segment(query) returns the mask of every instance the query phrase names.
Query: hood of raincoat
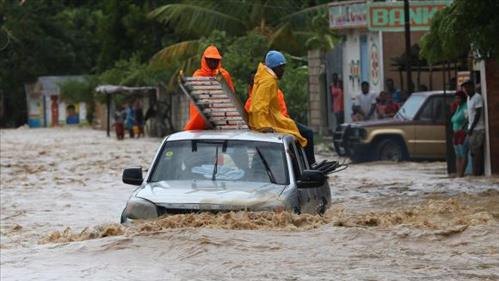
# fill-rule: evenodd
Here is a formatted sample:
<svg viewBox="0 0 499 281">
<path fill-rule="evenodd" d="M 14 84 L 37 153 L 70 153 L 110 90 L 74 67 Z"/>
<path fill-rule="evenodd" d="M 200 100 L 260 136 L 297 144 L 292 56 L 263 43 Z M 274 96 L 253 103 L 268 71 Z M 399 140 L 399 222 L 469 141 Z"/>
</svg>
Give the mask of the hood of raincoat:
<svg viewBox="0 0 499 281">
<path fill-rule="evenodd" d="M 222 58 L 217 48 L 213 45 L 212 45 L 208 47 L 207 47 L 204 52 L 201 59 L 201 68 L 196 71 L 194 75 L 195 76 L 211 76 L 211 77 L 215 76 L 219 73 L 222 66 L 221 60 Z M 215 70 L 210 69 L 205 59 L 208 58 L 217 59 L 221 61 L 220 62 Z"/>
</svg>

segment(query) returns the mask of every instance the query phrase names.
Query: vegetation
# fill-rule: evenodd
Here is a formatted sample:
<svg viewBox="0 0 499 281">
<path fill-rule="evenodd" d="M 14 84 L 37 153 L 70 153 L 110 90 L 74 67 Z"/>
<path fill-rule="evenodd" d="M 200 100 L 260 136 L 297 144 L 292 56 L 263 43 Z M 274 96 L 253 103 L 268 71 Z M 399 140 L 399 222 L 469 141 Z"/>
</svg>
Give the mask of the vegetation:
<svg viewBox="0 0 499 281">
<path fill-rule="evenodd" d="M 450 6 L 438 12 L 432 21 L 431 30 L 422 40 L 421 55 L 431 63 L 454 60 L 469 52 L 470 48 L 475 51 L 475 55 L 481 58 L 495 58 L 499 53 L 499 38 L 498 34 L 499 26 L 499 19 L 497 15 L 499 12 L 499 2 L 494 0 L 473 1 L 461 0 L 455 0 Z"/>
<path fill-rule="evenodd" d="M 87 75 L 87 82 L 68 82 L 61 86 L 64 99 L 85 101 L 96 98 L 92 91 L 97 84 L 117 84 L 130 86 L 163 85 L 171 91 L 175 90 L 175 81 L 179 70 L 190 73 L 199 66 L 199 60 L 202 52 L 207 45 L 215 43 L 224 54 L 223 65 L 231 72 L 238 95 L 245 100 L 247 77 L 271 47 L 285 51 L 290 63 L 281 85 L 285 92 L 291 114 L 301 122 L 305 122 L 307 69 L 304 58 L 307 48 L 327 48 L 334 44 L 334 37 L 325 24 L 327 13 L 325 0 L 256 1 L 244 0 L 200 1 L 185 0 L 181 1 L 167 0 L 149 1 L 129 0 L 86 1 L 50 0 L 46 1 L 0 1 L 0 45 L 0 90 L 4 111 L 0 126 L 18 126 L 24 124 L 27 118 L 24 85 L 35 81 L 37 77 L 47 75 Z"/>
</svg>

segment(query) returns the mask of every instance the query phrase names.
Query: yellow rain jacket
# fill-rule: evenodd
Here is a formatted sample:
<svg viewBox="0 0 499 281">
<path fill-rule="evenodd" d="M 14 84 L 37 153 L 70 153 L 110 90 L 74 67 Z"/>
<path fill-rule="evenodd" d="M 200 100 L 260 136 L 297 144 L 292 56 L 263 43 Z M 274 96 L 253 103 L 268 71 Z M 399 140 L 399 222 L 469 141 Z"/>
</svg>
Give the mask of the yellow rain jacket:
<svg viewBox="0 0 499 281">
<path fill-rule="evenodd" d="M 275 74 L 271 69 L 260 63 L 254 78 L 254 84 L 251 97 L 252 101 L 248 113 L 250 129 L 260 131 L 271 128 L 280 133 L 291 134 L 297 139 L 302 147 L 306 146 L 307 140 L 300 134 L 295 122 L 281 113 L 281 108 L 278 97 L 278 80 Z"/>
</svg>

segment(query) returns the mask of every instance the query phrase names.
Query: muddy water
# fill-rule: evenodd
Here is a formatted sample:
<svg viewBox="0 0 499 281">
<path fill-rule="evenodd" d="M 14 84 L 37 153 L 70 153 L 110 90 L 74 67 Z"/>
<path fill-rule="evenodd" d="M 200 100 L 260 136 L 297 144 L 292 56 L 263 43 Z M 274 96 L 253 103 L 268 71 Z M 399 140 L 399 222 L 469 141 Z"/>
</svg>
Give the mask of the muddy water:
<svg viewBox="0 0 499 281">
<path fill-rule="evenodd" d="M 138 165 L 147 166 L 160 141 L 153 139 L 116 141 L 105 137 L 104 132 L 81 129 L 1 130 L 0 180 L 1 194 L 0 256 L 2 280 L 283 280 L 499 280 L 499 180 L 495 178 L 476 178 L 454 179 L 446 177 L 444 163 L 371 163 L 351 166 L 348 170 L 330 177 L 334 206 L 323 216 L 264 213 L 193 214 L 171 216 L 126 227 L 116 224 L 122 209 L 133 188 L 120 184 L 120 174 L 123 167 Z"/>
</svg>

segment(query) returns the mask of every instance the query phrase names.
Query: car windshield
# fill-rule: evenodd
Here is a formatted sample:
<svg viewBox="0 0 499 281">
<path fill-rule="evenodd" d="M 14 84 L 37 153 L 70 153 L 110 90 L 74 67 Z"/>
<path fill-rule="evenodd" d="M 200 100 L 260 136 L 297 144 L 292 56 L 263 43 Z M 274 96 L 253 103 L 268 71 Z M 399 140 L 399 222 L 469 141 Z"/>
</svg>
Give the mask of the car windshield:
<svg viewBox="0 0 499 281">
<path fill-rule="evenodd" d="M 168 180 L 200 180 L 233 181 L 266 182 L 281 184 L 289 184 L 289 178 L 283 144 L 266 142 L 252 141 L 208 140 L 167 141 L 161 151 L 152 173 L 151 180 L 153 182 Z"/>
<path fill-rule="evenodd" d="M 425 100 L 425 97 L 420 95 L 414 95 L 409 98 L 399 110 L 396 115 L 395 117 L 404 120 L 413 120 L 413 119 L 420 108 L 422 104 Z"/>
</svg>

